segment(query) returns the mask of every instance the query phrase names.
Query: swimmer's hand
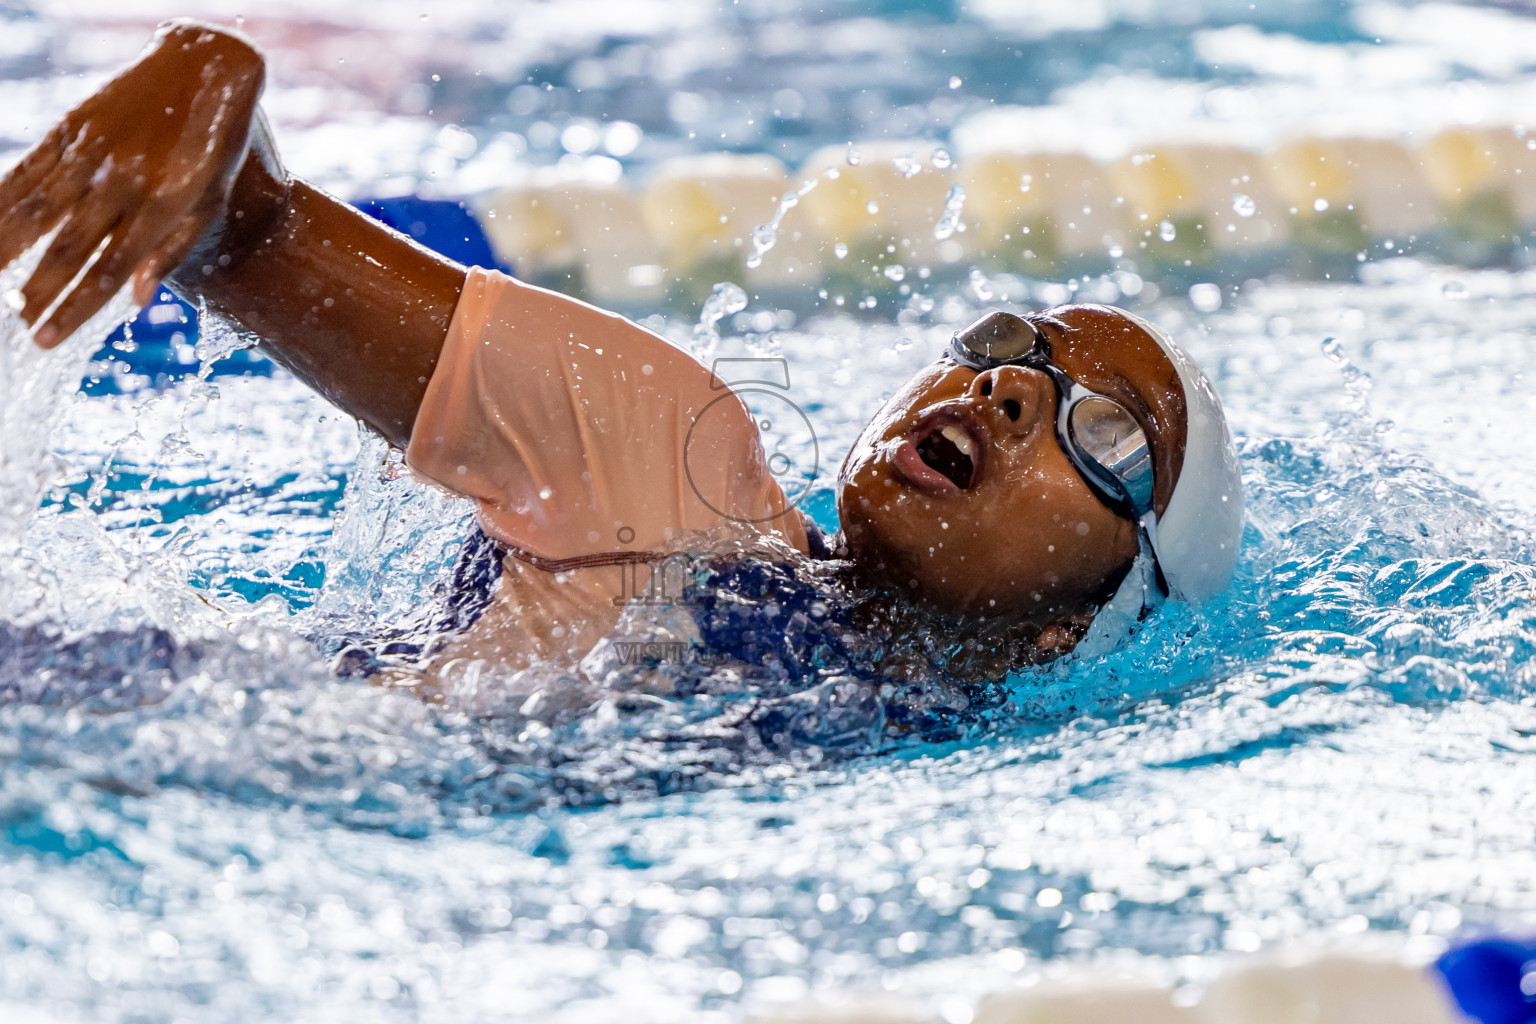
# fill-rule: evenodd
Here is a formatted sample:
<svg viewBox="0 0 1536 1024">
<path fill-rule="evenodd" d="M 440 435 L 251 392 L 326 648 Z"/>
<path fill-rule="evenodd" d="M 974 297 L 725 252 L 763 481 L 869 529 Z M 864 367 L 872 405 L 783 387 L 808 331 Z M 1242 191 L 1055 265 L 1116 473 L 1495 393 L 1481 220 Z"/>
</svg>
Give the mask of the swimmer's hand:
<svg viewBox="0 0 1536 1024">
<path fill-rule="evenodd" d="M 264 76 L 263 60 L 251 45 L 226 30 L 187 21 L 164 23 L 139 59 L 68 114 L 0 181 L 0 268 L 9 264 L 50 231 L 60 229 L 23 289 L 23 314 L 39 347 L 52 348 L 80 327 L 132 277 L 134 302 L 147 305 L 161 280 L 185 259 L 206 229 L 220 218 L 247 152 Z"/>
</svg>

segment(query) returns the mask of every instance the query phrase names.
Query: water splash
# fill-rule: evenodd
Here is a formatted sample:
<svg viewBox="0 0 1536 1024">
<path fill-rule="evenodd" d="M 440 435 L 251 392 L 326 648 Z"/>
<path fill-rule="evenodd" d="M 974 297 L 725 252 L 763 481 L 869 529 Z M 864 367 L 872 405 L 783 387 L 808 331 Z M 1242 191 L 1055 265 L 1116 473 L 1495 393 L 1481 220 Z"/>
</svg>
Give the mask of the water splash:
<svg viewBox="0 0 1536 1024">
<path fill-rule="evenodd" d="M 933 235 L 936 240 L 944 240 L 950 238 L 958 229 L 961 223 L 961 216 L 966 197 L 966 190 L 960 183 L 951 184 L 947 193 L 943 211 L 933 230 Z"/>
<path fill-rule="evenodd" d="M 14 566 L 23 535 L 54 472 L 47 443 L 90 359 L 113 328 L 134 314 L 130 287 L 126 284 L 96 315 L 50 352 L 41 350 L 32 342 L 30 330 L 19 316 L 20 308 L 14 300 L 53 239 L 51 233 L 0 273 L 0 294 L 13 297 L 0 305 L 0 566 Z"/>
<path fill-rule="evenodd" d="M 194 346 L 194 353 L 200 364 L 196 376 L 199 381 L 206 382 L 212 373 L 216 363 L 240 351 L 255 347 L 261 341 L 260 337 L 234 321 L 209 309 L 205 301 L 198 301 L 198 339 Z"/>
<path fill-rule="evenodd" d="M 1239 218 L 1252 218 L 1256 212 L 1256 203 L 1254 199 L 1246 194 L 1239 193 L 1232 196 L 1232 210 Z"/>
<path fill-rule="evenodd" d="M 730 282 L 720 282 L 715 285 L 710 296 L 704 303 L 693 332 L 694 350 L 696 356 L 707 364 L 712 357 L 720 339 L 718 325 L 721 320 L 745 309 L 748 302 L 747 293 L 739 286 Z"/>
<path fill-rule="evenodd" d="M 968 290 L 977 302 L 983 305 L 991 302 L 995 296 L 995 292 L 989 277 L 978 268 L 972 267 L 968 275 Z"/>
<path fill-rule="evenodd" d="M 753 249 L 746 259 L 746 268 L 755 269 L 761 266 L 764 255 L 773 248 L 777 241 L 780 228 L 785 215 L 798 204 L 801 198 L 813 190 L 819 184 L 819 179 L 810 179 L 802 183 L 799 189 L 788 190 L 782 197 L 772 217 L 767 223 L 754 229 L 751 240 Z"/>
<path fill-rule="evenodd" d="M 1318 346 L 1326 359 L 1337 369 L 1344 388 L 1344 397 L 1337 422 L 1342 429 L 1356 434 L 1372 431 L 1370 396 L 1373 388 L 1373 381 L 1370 375 L 1349 359 L 1343 345 L 1337 338 L 1327 337 Z"/>
<path fill-rule="evenodd" d="M 1 941 L 38 943 L 51 959 L 19 959 L 4 996 L 27 1001 L 68 964 L 79 1005 L 110 1007 L 125 993 L 183 1016 L 234 1019 L 254 1000 L 297 1013 L 292 978 L 367 996 L 381 1022 L 419 1016 L 414 992 L 535 992 L 552 1014 L 586 985 L 638 985 L 623 964 L 670 950 L 678 1002 L 765 979 L 806 979 L 834 954 L 869 978 L 1005 948 L 1034 962 L 1081 954 L 1083 939 L 1178 958 L 1286 909 L 1275 943 L 1364 914 L 1401 934 L 1424 913 L 1476 916 L 1490 877 L 1524 878 L 1530 855 L 1521 835 L 1489 839 L 1486 820 L 1523 821 L 1530 726 L 1519 702 L 1536 699 L 1532 550 L 1518 521 L 1314 399 L 1369 386 L 1336 342 L 1322 351 L 1333 373 L 1317 374 L 1317 324 L 1339 319 L 1338 295 L 1301 287 L 1267 297 L 1295 321 L 1280 380 L 1244 368 L 1284 341 L 1242 332 L 1264 290 L 1210 316 L 1191 334 L 1183 300 L 1148 309 L 1198 347 L 1238 425 L 1249 523 L 1235 590 L 1203 609 L 1164 608 L 1123 651 L 1017 675 L 976 695 L 926 673 L 928 652 L 881 652 L 906 700 L 891 700 L 857 644 L 883 645 L 878 631 L 850 627 L 825 566 L 722 559 L 705 568 L 737 596 L 686 618 L 631 614 L 579 667 L 546 667 L 519 703 L 476 718 L 332 674 L 305 635 L 325 636 L 327 622 L 221 608 L 218 629 L 156 631 L 142 607 L 105 629 L 99 593 L 126 573 L 93 517 L 50 515 L 34 523 L 29 545 L 48 551 L 94 632 L 6 627 L 0 657 L 18 683 L 0 699 L 0 810 L 7 823 L 7 882 Z M 336 468 L 349 490 L 326 563 L 330 623 L 394 622 L 440 580 L 468 510 L 417 486 L 375 439 Z M 781 334 L 829 445 L 845 446 L 885 387 L 928 360 L 972 308 L 961 298 L 953 316 L 927 326 L 817 319 Z M 633 643 L 746 643 L 750 632 L 767 647 L 717 664 L 635 663 Z M 1282 384 L 1312 396 L 1305 430 L 1282 431 L 1250 404 Z M 1422 283 L 1379 329 L 1414 336 L 1427 316 L 1464 311 Z M 1391 772 L 1394 796 L 1363 820 L 1358 813 L 1360 764 Z M 875 352 L 898 359 L 889 371 L 845 377 L 798 370 Z M 750 922 L 789 956 L 749 956 L 726 930 L 728 921 Z M 193 1007 L 182 998 L 211 969 L 236 978 Z M 237 549 L 251 538 L 188 517 L 180 525 Z M 902 950 L 895 937 L 909 933 L 966 946 Z M 207 413 L 239 422 L 236 386 Z M 452 1008 L 473 1019 L 484 1007 L 458 994 Z M 781 927 L 815 913 L 819 935 Z M 290 395 L 284 420 L 315 411 Z M 1336 887 L 1295 886 L 1301 877 L 1333 877 Z M 287 932 L 303 909 L 304 949 Z M 714 789 L 681 802 L 655 796 Z M 434 960 L 445 939 L 461 952 Z"/>
</svg>

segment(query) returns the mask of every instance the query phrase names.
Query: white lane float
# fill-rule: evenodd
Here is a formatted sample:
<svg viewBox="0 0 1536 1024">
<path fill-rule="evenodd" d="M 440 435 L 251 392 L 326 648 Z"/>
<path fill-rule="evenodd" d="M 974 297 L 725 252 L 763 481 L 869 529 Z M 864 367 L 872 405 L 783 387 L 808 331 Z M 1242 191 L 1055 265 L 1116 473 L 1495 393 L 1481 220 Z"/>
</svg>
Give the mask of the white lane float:
<svg viewBox="0 0 1536 1024">
<path fill-rule="evenodd" d="M 923 268 L 995 267 L 1041 278 L 1103 273 L 1134 259 L 1143 274 L 1183 266 L 1263 272 L 1265 262 L 1322 254 L 1349 261 L 1428 249 L 1460 262 L 1485 263 L 1509 259 L 1521 231 L 1536 228 L 1536 144 L 1518 128 L 1452 127 L 1414 141 L 1357 134 L 1295 136 L 1262 150 L 1206 139 L 1136 142 L 1124 140 L 1112 159 L 1013 135 L 970 133 L 959 161 L 935 141 L 863 142 L 818 149 L 794 172 L 771 156 L 716 153 L 676 158 L 652 167 L 642 188 L 615 175 L 593 175 L 580 166 L 531 169 L 481 204 L 483 226 L 500 256 L 525 276 L 620 305 L 649 302 L 722 280 L 786 290 L 840 277 L 887 289 Z"/>
</svg>

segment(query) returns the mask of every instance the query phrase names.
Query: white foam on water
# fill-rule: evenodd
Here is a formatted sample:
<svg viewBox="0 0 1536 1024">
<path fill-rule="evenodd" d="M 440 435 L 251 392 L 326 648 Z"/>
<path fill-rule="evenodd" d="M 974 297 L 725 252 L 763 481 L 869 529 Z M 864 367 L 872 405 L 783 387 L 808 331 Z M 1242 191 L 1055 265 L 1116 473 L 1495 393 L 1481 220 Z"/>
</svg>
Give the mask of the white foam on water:
<svg viewBox="0 0 1536 1024">
<path fill-rule="evenodd" d="M 54 236 L 51 232 L 0 273 L 0 294 L 8 297 L 0 306 L 0 573 L 17 571 L 22 538 L 46 487 L 58 470 L 48 446 L 53 430 L 70 402 L 90 358 L 110 332 L 137 311 L 131 299 L 131 284 L 127 284 L 92 318 L 55 348 L 46 352 L 33 343 L 31 331 L 20 316 L 20 306 L 15 300 Z M 14 595 L 22 586 L 13 576 L 10 589 Z"/>
</svg>

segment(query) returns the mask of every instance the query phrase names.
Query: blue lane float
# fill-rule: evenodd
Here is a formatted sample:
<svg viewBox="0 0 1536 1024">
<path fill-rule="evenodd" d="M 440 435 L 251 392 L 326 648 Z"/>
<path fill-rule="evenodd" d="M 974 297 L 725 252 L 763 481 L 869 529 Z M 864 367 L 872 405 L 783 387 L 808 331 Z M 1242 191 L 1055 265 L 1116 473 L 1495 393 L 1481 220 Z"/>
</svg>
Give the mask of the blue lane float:
<svg viewBox="0 0 1536 1024">
<path fill-rule="evenodd" d="M 147 384 L 157 389 L 196 373 L 200 364 L 193 350 L 199 334 L 196 309 L 163 288 L 135 318 L 117 329 L 106 341 L 81 384 L 87 394 L 119 393 Z M 498 259 L 471 207 L 460 201 L 407 196 L 360 200 L 356 208 L 430 249 L 466 265 L 511 269 Z M 273 364 L 258 352 L 248 349 L 234 352 L 217 363 L 209 376 L 264 376 L 272 374 Z"/>
<path fill-rule="evenodd" d="M 511 268 L 499 261 L 472 208 L 458 200 L 430 199 L 408 195 L 398 197 L 362 200 L 355 204 L 358 209 L 426 247 L 467 266 L 495 267 L 510 272 Z"/>
<path fill-rule="evenodd" d="M 1536 939 L 1521 941 L 1504 938 L 1490 938 L 1454 947 L 1439 958 L 1435 966 L 1444 979 L 1461 1011 L 1481 1024 L 1536 1024 Z"/>
</svg>

